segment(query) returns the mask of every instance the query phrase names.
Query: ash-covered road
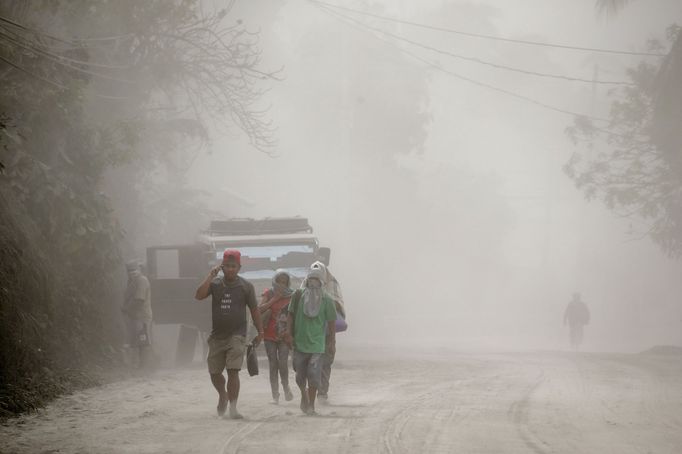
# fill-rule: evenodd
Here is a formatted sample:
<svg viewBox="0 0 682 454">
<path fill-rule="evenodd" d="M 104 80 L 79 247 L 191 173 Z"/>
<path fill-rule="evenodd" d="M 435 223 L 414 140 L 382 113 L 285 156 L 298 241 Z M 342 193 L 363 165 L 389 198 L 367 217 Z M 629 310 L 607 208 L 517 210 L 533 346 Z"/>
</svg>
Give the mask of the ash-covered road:
<svg viewBox="0 0 682 454">
<path fill-rule="evenodd" d="M 545 352 L 509 354 L 445 354 L 427 359 L 390 358 L 376 359 L 340 359 L 334 370 L 329 406 L 319 407 L 320 417 L 302 416 L 296 400 L 271 405 L 265 364 L 261 365 L 262 376 L 251 378 L 243 371 L 240 409 L 247 419 L 241 422 L 217 417 L 215 411 L 216 397 L 204 368 L 158 371 L 149 377 L 132 379 L 89 390 L 59 399 L 41 413 L 13 420 L 0 427 L 0 451 L 4 453 L 320 453 L 619 453 L 682 453 L 682 356 L 669 356 Z"/>
</svg>

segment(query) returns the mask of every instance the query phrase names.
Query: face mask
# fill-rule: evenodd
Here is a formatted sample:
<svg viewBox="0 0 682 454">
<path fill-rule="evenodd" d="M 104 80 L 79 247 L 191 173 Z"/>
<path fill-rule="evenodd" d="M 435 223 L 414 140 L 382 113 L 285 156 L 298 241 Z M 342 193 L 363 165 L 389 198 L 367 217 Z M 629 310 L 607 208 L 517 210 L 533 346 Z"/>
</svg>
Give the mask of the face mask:
<svg viewBox="0 0 682 454">
<path fill-rule="evenodd" d="M 318 279 L 314 278 L 310 278 L 307 282 L 307 287 L 313 289 L 317 289 L 321 288 L 321 283 Z"/>
</svg>

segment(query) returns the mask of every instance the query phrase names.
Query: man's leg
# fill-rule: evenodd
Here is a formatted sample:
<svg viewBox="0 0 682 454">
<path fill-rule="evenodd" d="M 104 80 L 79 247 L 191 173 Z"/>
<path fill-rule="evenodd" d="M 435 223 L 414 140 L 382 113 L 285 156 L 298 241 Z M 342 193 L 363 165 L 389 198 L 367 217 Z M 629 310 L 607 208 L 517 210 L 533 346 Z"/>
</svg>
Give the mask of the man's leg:
<svg viewBox="0 0 682 454">
<path fill-rule="evenodd" d="M 147 369 L 151 367 L 151 358 L 152 354 L 151 345 L 152 341 L 151 334 L 151 323 L 144 322 L 140 322 L 138 335 L 139 351 L 139 367 L 142 368 Z"/>
<path fill-rule="evenodd" d="M 244 417 L 237 411 L 237 404 L 239 393 L 240 384 L 239 377 L 239 371 L 243 365 L 244 355 L 246 348 L 245 336 L 232 335 L 227 341 L 227 349 L 225 362 L 228 375 L 227 384 L 227 395 L 229 403 L 229 416 L 233 419 L 240 419 Z"/>
<path fill-rule="evenodd" d="M 228 400 L 228 396 L 226 390 L 226 384 L 224 376 L 220 373 L 210 373 L 211 382 L 219 395 L 219 399 L 217 407 L 217 412 L 219 416 L 223 416 L 227 408 Z"/>
<path fill-rule="evenodd" d="M 277 344 L 278 343 L 266 340 L 264 342 L 268 360 L 269 368 L 269 377 L 271 389 L 272 396 L 274 401 L 278 403 L 279 395 L 279 391 L 278 374 L 279 364 L 278 357 Z"/>
<path fill-rule="evenodd" d="M 217 412 L 219 416 L 223 416 L 226 410 L 228 403 L 228 396 L 227 396 L 225 379 L 222 372 L 225 368 L 225 359 L 226 361 L 225 350 L 221 346 L 220 341 L 209 337 L 208 342 L 209 350 L 207 358 L 207 363 L 211 381 L 219 395 L 219 399 L 217 407 Z"/>
<path fill-rule="evenodd" d="M 308 392 L 308 400 L 309 404 L 308 406 L 308 410 L 306 413 L 310 414 L 314 414 L 315 412 L 315 400 L 317 393 L 317 388 L 313 386 L 309 386 L 307 390 Z"/>
<path fill-rule="evenodd" d="M 230 418 L 235 419 L 242 419 L 243 417 L 237 410 L 237 404 L 239 393 L 240 388 L 239 371 L 238 369 L 228 369 L 227 372 L 228 377 L 227 382 L 227 396 L 229 403 L 229 414 Z"/>
<path fill-rule="evenodd" d="M 293 394 L 289 386 L 288 366 L 289 348 L 286 343 L 281 341 L 276 344 L 278 352 L 278 367 L 282 385 L 285 395 L 285 399 L 290 402 L 293 398 Z"/>
<path fill-rule="evenodd" d="M 309 401 L 309 396 L 306 388 L 307 378 L 308 362 L 310 355 L 294 350 L 293 357 L 294 368 L 296 372 L 296 382 L 301 392 L 301 399 L 300 408 L 304 413 L 308 413 Z"/>
<path fill-rule="evenodd" d="M 315 398 L 317 394 L 317 391 L 320 386 L 321 379 L 322 359 L 323 354 L 311 354 L 308 363 L 307 371 L 308 389 L 308 411 L 305 413 L 313 415 L 316 414 L 315 409 Z"/>
<path fill-rule="evenodd" d="M 570 341 L 571 347 L 573 350 L 577 350 L 578 345 L 577 344 L 577 326 L 575 325 L 570 325 Z"/>
<path fill-rule="evenodd" d="M 320 402 L 325 403 L 328 397 L 328 392 L 331 373 L 331 367 L 333 363 L 335 358 L 335 354 L 331 354 L 327 352 L 322 356 L 321 378 L 320 387 L 318 391 L 318 395 L 320 399 Z"/>
<path fill-rule="evenodd" d="M 126 314 L 123 315 L 125 331 L 126 336 L 122 351 L 123 351 L 123 360 L 125 365 L 129 367 L 134 367 L 135 362 L 134 353 L 136 342 L 136 333 L 134 320 Z"/>
<path fill-rule="evenodd" d="M 576 326 L 576 348 L 578 349 L 581 345 L 583 341 L 583 324 L 582 326 L 581 324 Z"/>
</svg>

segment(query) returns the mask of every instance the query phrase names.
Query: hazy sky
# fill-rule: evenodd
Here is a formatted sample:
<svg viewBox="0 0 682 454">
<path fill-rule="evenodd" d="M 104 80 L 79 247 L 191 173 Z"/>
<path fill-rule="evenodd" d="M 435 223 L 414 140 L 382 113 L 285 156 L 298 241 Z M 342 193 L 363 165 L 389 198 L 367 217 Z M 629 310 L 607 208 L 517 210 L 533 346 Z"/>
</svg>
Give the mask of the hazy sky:
<svg viewBox="0 0 682 454">
<path fill-rule="evenodd" d="M 582 292 L 594 315 L 587 337 L 587 348 L 636 350 L 658 343 L 681 342 L 680 263 L 668 260 L 646 240 L 636 241 L 628 233 L 629 221 L 617 218 L 595 201 L 588 205 L 561 168 L 575 149 L 563 132 L 573 118 L 463 81 L 404 54 L 404 49 L 450 72 L 567 110 L 599 116 L 608 114 L 608 89 L 585 83 L 537 78 L 449 57 L 399 41 L 383 42 L 367 31 L 345 23 L 303 0 L 238 1 L 229 19 L 240 17 L 254 30 L 261 29 L 264 67 L 283 68 L 281 82 L 268 83 L 271 89 L 264 101 L 279 132 L 275 159 L 250 148 L 239 135 L 215 137 L 210 156 L 201 156 L 192 169 L 193 183 L 214 193 L 212 206 L 230 216 L 277 216 L 300 215 L 309 217 L 323 245 L 332 247 L 332 269 L 341 281 L 347 300 L 350 328 L 345 341 L 398 342 L 441 342 L 454 348 L 470 346 L 564 348 L 567 334 L 561 326 L 562 312 L 573 290 Z M 333 2 L 387 16 L 469 32 L 569 45 L 642 51 L 650 38 L 662 38 L 667 25 L 682 22 L 681 1 L 636 1 L 614 18 L 597 17 L 593 1 L 461 1 L 428 1 Z M 425 30 L 357 15 L 355 19 L 433 48 L 513 67 L 591 79 L 597 66 L 599 79 L 624 80 L 624 70 L 640 58 L 511 44 Z"/>
</svg>

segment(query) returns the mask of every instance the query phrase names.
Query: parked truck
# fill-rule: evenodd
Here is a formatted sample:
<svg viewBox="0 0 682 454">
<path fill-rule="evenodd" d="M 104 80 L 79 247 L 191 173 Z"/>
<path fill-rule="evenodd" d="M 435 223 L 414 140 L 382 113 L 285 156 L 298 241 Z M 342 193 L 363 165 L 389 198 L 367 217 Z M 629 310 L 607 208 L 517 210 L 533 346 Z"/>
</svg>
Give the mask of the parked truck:
<svg viewBox="0 0 682 454">
<path fill-rule="evenodd" d="M 194 356 L 196 341 L 199 334 L 204 338 L 211 329 L 211 301 L 197 302 L 194 298 L 195 290 L 211 269 L 220 263 L 225 249 L 238 249 L 242 255 L 241 276 L 252 282 L 258 296 L 270 285 L 276 269 L 285 269 L 293 277 L 292 287 L 297 288 L 313 262 L 318 260 L 328 265 L 330 257 L 330 248 L 321 247 L 307 218 L 297 217 L 255 219 L 239 218 L 212 221 L 208 229 L 199 234 L 194 244 L 155 246 L 147 248 L 147 273 L 151 288 L 153 315 L 156 324 L 181 324 L 175 363 L 181 364 L 190 362 Z M 250 325 L 249 337 L 255 336 L 254 328 Z"/>
</svg>

